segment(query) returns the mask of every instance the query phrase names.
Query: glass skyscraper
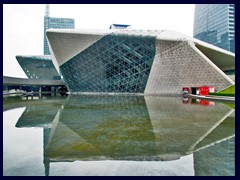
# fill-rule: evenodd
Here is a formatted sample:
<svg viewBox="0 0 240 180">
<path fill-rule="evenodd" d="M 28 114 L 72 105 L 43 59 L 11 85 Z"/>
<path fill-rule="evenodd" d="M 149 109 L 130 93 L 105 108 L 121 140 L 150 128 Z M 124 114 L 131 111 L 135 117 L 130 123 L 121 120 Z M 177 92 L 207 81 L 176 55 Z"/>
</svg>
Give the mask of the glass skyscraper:
<svg viewBox="0 0 240 180">
<path fill-rule="evenodd" d="M 214 45 L 224 49 L 232 52 L 235 53 L 235 5 L 233 4 L 198 4 L 195 6 L 194 25 L 194 29 L 193 36 L 198 39 Z"/>
<path fill-rule="evenodd" d="M 49 4 L 47 4 L 44 18 L 44 55 L 50 55 L 50 53 L 47 41 L 46 34 L 46 30 L 51 28 L 56 29 L 74 29 L 75 27 L 75 23 L 74 19 L 68 18 L 56 18 L 50 17 L 50 13 Z"/>
</svg>

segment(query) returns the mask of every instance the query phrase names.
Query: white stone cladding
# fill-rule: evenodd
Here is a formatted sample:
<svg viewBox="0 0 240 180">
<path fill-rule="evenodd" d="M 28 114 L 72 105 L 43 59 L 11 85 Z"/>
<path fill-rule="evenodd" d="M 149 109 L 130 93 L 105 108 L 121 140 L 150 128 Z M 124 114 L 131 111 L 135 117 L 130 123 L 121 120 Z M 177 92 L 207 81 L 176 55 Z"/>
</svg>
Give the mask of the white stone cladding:
<svg viewBox="0 0 240 180">
<path fill-rule="evenodd" d="M 192 49 L 193 42 L 183 41 L 175 41 L 161 40 L 157 40 L 156 47 L 156 52 L 152 67 L 146 87 L 144 94 L 182 94 L 182 87 L 197 87 L 205 85 L 210 86 L 215 86 L 217 92 L 218 91 L 233 84 L 235 83 L 223 73 L 217 66 L 210 62 L 210 60 L 206 60 L 207 57 L 203 57 L 200 51 L 198 52 L 193 47 Z"/>
<path fill-rule="evenodd" d="M 64 63 L 92 45 L 105 36 L 112 33 L 121 35 L 134 36 L 154 36 L 156 39 L 156 52 L 152 66 L 145 89 L 144 94 L 182 94 L 182 87 L 197 87 L 206 85 L 209 86 L 214 86 L 216 91 L 218 91 L 235 84 L 233 80 L 226 75 L 222 70 L 227 70 L 230 66 L 230 70 L 235 67 L 235 54 L 209 44 L 174 31 L 160 30 L 120 30 L 116 29 L 102 30 L 79 30 L 73 29 L 69 30 L 63 29 L 51 29 L 46 32 L 53 63 L 60 74 L 59 67 Z"/>
<path fill-rule="evenodd" d="M 51 55 L 54 56 L 53 61 L 55 61 L 54 63 L 55 67 L 57 64 L 57 69 L 64 63 L 79 53 L 93 44 L 104 36 L 104 35 L 89 34 L 85 34 L 79 33 L 80 34 L 75 33 L 55 32 L 54 33 L 50 31 L 51 32 L 47 32 L 47 36 L 49 44 Z"/>
</svg>

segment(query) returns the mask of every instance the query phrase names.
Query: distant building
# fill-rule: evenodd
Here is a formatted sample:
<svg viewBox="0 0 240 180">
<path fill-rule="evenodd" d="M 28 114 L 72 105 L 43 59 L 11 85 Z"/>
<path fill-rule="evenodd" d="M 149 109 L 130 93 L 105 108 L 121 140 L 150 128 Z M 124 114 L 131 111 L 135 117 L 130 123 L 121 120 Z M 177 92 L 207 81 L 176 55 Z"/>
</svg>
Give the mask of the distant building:
<svg viewBox="0 0 240 180">
<path fill-rule="evenodd" d="M 40 55 L 38 56 L 16 56 L 16 58 L 18 62 L 22 68 L 26 75 L 29 79 L 36 79 L 55 80 L 60 80 L 61 78 L 59 75 L 52 62 L 51 56 L 49 55 Z"/>
<path fill-rule="evenodd" d="M 233 4 L 198 4 L 195 6 L 194 25 L 194 29 L 193 34 L 194 38 L 196 38 L 224 49 L 232 52 L 235 53 L 235 5 Z"/>
<path fill-rule="evenodd" d="M 131 25 L 117 24 L 113 24 L 109 26 L 111 27 L 108 29 L 132 29 L 132 26 Z"/>
<path fill-rule="evenodd" d="M 46 30 L 51 28 L 56 29 L 74 29 L 75 27 L 75 23 L 74 19 L 66 18 L 56 18 L 50 17 L 50 11 L 49 4 L 47 4 L 46 7 L 44 19 L 44 55 L 50 55 L 50 53 L 47 41 L 46 34 Z"/>
</svg>

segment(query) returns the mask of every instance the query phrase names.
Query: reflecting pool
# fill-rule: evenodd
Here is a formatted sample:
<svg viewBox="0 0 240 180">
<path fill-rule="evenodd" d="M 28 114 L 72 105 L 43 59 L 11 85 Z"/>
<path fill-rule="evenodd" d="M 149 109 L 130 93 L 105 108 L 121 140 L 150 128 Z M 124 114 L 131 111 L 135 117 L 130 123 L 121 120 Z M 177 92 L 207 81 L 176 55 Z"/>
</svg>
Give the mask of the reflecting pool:
<svg viewBox="0 0 240 180">
<path fill-rule="evenodd" d="M 68 95 L 70 96 L 14 97 L 3 97 L 3 176 L 10 176 L 103 176 L 212 176 L 230 176 L 235 175 L 235 110 L 228 104 L 218 101 L 211 101 L 192 99 L 184 99 L 180 97 L 150 96 L 117 96 L 89 95 Z"/>
</svg>

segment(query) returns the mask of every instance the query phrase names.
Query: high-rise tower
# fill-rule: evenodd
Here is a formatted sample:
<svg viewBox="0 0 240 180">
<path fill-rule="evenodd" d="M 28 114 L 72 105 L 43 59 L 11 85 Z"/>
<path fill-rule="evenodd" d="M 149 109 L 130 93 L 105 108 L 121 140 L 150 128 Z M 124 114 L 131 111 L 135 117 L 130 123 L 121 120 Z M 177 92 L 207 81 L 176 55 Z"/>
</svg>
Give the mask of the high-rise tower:
<svg viewBox="0 0 240 180">
<path fill-rule="evenodd" d="M 50 13 L 49 4 L 46 4 L 45 13 L 45 17 L 50 17 Z"/>
<path fill-rule="evenodd" d="M 235 5 L 233 4 L 198 4 L 195 6 L 194 25 L 194 30 L 193 34 L 194 38 L 196 38 L 209 43 L 217 46 L 226 50 L 233 52 L 235 52 Z"/>
<path fill-rule="evenodd" d="M 74 29 L 75 27 L 75 23 L 74 19 L 68 18 L 56 18 L 50 17 L 50 9 L 49 4 L 46 4 L 44 20 L 44 55 L 50 55 L 50 53 L 47 41 L 46 34 L 46 30 L 51 28 L 56 29 Z"/>
</svg>

